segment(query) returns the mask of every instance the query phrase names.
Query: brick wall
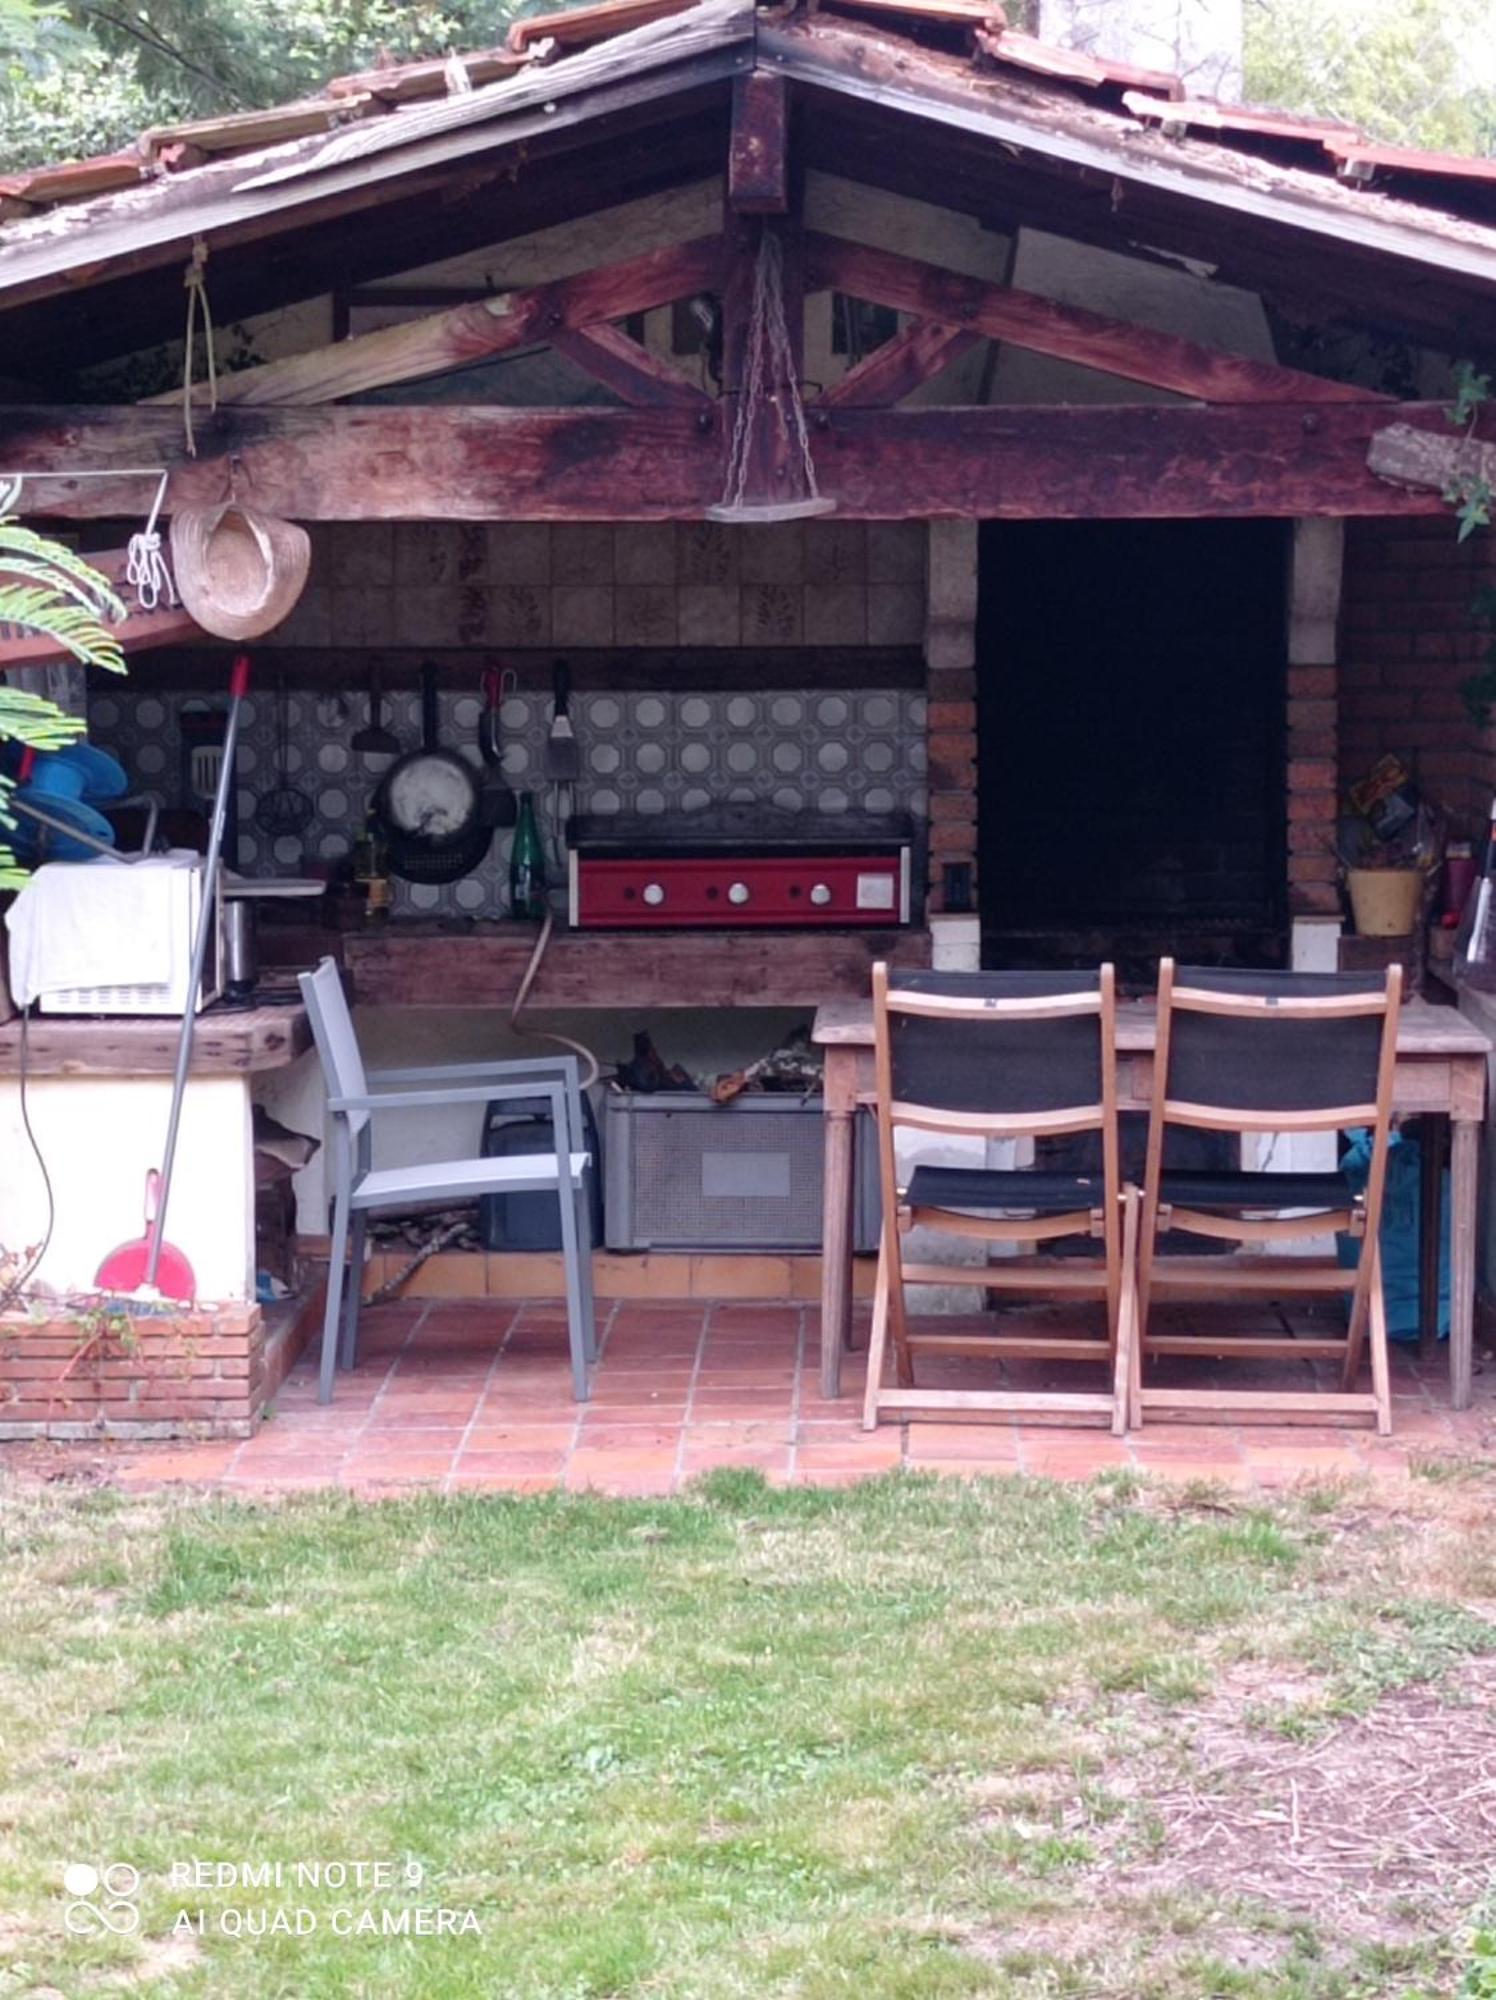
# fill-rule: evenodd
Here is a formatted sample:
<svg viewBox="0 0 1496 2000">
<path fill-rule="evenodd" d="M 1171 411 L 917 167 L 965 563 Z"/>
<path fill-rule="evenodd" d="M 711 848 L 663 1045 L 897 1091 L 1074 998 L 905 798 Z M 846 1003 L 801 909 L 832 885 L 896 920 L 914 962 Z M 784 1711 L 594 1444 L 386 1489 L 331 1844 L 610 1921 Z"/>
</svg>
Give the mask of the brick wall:
<svg viewBox="0 0 1496 2000">
<path fill-rule="evenodd" d="M 1411 756 L 1425 793 L 1448 813 L 1456 833 L 1478 833 L 1489 810 L 1496 773 L 1496 734 L 1475 727 L 1459 694 L 1460 683 L 1476 669 L 1489 641 L 1471 626 L 1470 605 L 1480 587 L 1496 583 L 1496 536 L 1479 532 L 1463 545 L 1456 541 L 1452 520 L 1360 520 L 1347 524 L 1340 641 L 1338 772 L 1341 787 L 1355 781 L 1386 751 Z"/>
<path fill-rule="evenodd" d="M 256 1306 L 240 1305 L 164 1317 L 92 1318 L 68 1315 L 37 1321 L 18 1314 L 0 1319 L 0 1440 L 105 1438 L 240 1437 L 249 1435 L 262 1409 L 274 1394 L 304 1340 L 311 1315 L 300 1308 L 269 1324 Z"/>
</svg>

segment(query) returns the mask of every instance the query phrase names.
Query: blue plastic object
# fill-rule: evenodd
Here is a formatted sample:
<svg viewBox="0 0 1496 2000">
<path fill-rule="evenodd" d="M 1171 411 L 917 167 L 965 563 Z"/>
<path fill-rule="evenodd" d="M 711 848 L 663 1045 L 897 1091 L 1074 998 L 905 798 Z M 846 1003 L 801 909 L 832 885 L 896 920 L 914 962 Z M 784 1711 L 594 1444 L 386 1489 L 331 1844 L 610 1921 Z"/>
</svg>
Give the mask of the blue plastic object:
<svg viewBox="0 0 1496 2000">
<path fill-rule="evenodd" d="M 1420 1331 L 1421 1142 L 1400 1131 L 1391 1135 L 1380 1237 L 1389 1336 L 1396 1340 L 1416 1340 Z M 1450 1320 L 1450 1216 L 1447 1170 L 1441 1187 L 1441 1226 L 1438 1328 L 1441 1339 L 1448 1336 Z M 1351 1132 L 1351 1144 L 1339 1162 L 1353 1193 L 1365 1188 L 1371 1156 L 1371 1133 L 1361 1130 Z M 1356 1266 L 1360 1246 L 1354 1239 L 1342 1235 L 1336 1240 L 1339 1263 L 1348 1268 Z"/>
</svg>

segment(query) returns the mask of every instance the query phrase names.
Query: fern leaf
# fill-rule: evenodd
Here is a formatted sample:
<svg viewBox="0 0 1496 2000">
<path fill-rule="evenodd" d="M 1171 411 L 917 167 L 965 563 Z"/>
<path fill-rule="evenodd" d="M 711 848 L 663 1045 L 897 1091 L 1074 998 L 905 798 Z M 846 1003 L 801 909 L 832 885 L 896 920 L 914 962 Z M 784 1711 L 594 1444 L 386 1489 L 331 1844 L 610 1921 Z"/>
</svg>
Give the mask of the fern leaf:
<svg viewBox="0 0 1496 2000">
<path fill-rule="evenodd" d="M 116 672 L 124 672 L 124 654 L 119 642 L 99 621 L 93 613 L 60 598 L 54 590 L 33 585 L 8 586 L 0 582 L 0 624 L 12 623 L 40 635 L 85 664 Z"/>
<path fill-rule="evenodd" d="M 99 616 L 112 622 L 121 622 L 127 614 L 125 605 L 108 579 L 82 556 L 51 537 L 40 535 L 11 519 L 0 517 L 0 569 L 11 567 L 5 558 L 14 555 L 47 564 L 57 587 L 91 605 Z"/>
</svg>

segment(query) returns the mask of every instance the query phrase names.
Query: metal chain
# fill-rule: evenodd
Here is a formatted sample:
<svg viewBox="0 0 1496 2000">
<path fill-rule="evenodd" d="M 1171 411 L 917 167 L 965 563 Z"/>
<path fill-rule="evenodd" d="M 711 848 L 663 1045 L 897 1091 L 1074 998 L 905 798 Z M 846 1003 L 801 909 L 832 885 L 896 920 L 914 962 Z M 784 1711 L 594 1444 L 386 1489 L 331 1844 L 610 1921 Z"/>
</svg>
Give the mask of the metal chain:
<svg viewBox="0 0 1496 2000">
<path fill-rule="evenodd" d="M 733 428 L 723 504 L 737 509 L 745 505 L 752 442 L 759 413 L 766 400 L 773 402 L 781 437 L 798 448 L 809 499 L 820 497 L 784 307 L 782 253 L 778 237 L 766 229 L 759 242 L 744 364 L 744 381 Z M 766 384 L 771 375 L 780 392 L 770 396 Z"/>
</svg>

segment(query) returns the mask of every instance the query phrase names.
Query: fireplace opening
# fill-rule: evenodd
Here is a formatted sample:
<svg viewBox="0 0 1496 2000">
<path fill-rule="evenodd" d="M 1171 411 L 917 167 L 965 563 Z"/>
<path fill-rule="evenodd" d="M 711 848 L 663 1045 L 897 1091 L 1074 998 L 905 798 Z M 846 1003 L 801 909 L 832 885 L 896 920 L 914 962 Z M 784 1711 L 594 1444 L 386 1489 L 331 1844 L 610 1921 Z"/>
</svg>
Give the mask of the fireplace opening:
<svg viewBox="0 0 1496 2000">
<path fill-rule="evenodd" d="M 1092 964 L 1111 957 L 1129 984 L 1151 985 L 1158 957 L 1168 952 L 1187 963 L 1274 965 L 1286 960 L 1285 733 L 1288 523 L 1274 521 L 985 523 L 981 533 L 978 638 L 979 877 L 984 963 L 994 966 Z"/>
</svg>

